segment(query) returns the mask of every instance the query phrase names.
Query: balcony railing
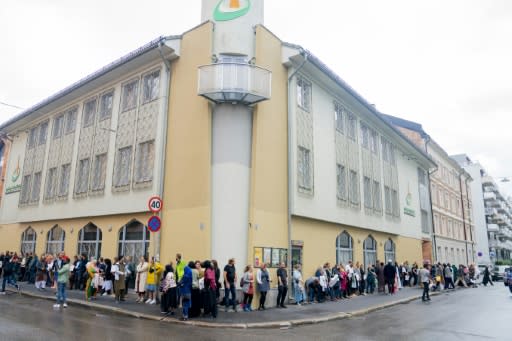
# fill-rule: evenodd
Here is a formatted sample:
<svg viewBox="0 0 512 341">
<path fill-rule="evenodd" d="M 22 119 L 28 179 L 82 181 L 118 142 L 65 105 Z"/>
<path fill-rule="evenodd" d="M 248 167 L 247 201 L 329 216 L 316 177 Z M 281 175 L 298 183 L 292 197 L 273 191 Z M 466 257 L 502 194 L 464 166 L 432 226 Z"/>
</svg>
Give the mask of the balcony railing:
<svg viewBox="0 0 512 341">
<path fill-rule="evenodd" d="M 271 72 L 263 68 L 254 65 L 242 63 L 223 63 L 200 66 L 199 71 L 198 94 L 216 103 L 238 103 L 251 105 L 270 98 L 271 94 Z"/>
<path fill-rule="evenodd" d="M 487 228 L 489 232 L 498 232 L 499 230 L 499 226 L 496 224 L 487 224 Z"/>
<path fill-rule="evenodd" d="M 484 200 L 492 201 L 496 200 L 496 194 L 493 192 L 485 192 L 483 193 L 484 195 Z"/>
</svg>

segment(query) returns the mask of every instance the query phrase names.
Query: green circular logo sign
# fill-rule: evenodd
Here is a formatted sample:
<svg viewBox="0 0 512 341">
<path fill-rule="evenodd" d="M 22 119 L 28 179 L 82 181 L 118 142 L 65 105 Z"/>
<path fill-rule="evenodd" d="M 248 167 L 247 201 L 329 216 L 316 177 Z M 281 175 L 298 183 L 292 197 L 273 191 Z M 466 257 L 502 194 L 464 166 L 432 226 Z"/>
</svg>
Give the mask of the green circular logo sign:
<svg viewBox="0 0 512 341">
<path fill-rule="evenodd" d="M 235 19 L 240 17 L 248 13 L 250 9 L 251 4 L 250 0 L 220 0 L 218 4 L 215 8 L 213 16 L 215 21 L 227 21 Z"/>
</svg>

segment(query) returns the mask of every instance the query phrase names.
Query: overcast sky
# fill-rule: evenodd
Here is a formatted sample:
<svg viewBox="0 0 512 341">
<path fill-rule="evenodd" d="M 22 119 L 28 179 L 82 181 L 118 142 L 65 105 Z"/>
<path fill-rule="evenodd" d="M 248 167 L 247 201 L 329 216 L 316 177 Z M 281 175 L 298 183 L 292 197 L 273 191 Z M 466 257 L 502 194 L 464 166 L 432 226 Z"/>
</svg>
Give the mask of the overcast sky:
<svg viewBox="0 0 512 341">
<path fill-rule="evenodd" d="M 428 0 L 422 1 L 400 0 L 314 0 L 265 0 L 265 25 L 284 41 L 298 44 L 310 50 L 382 112 L 418 122 L 450 154 L 466 153 L 474 160 L 480 161 L 490 174 L 496 177 L 512 175 L 512 140 L 510 132 L 512 103 L 512 0 Z M 161 35 L 179 34 L 200 23 L 200 0 L 167 0 L 163 1 L 105 0 L 72 1 L 66 0 L 4 0 L 0 12 L 0 102 L 27 108 L 116 59 Z M 4 122 L 21 110 L 0 104 L 0 122 Z M 512 185 L 508 184 L 503 189 L 512 195 Z"/>
</svg>

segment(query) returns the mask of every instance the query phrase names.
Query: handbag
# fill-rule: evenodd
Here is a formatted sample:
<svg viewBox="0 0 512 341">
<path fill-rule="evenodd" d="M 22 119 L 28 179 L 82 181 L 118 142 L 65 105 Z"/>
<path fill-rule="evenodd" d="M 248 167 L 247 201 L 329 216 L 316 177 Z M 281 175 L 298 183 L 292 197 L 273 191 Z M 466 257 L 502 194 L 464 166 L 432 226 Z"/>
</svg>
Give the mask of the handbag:
<svg viewBox="0 0 512 341">
<path fill-rule="evenodd" d="M 439 275 L 435 277 L 436 282 L 441 282 L 441 275 L 440 277 Z"/>
</svg>

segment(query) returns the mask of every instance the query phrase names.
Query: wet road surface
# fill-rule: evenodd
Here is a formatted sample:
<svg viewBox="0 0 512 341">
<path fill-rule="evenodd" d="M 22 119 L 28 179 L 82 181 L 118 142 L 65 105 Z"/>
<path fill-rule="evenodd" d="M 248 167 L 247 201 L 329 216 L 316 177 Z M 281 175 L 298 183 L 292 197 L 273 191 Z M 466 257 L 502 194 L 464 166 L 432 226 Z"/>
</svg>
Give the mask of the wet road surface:
<svg viewBox="0 0 512 341">
<path fill-rule="evenodd" d="M 71 306 L 64 310 L 53 310 L 51 301 L 23 297 L 15 294 L 0 296 L 0 340 L 87 340 L 91 341 L 110 340 L 241 340 L 404 340 L 505 340 L 512 340 L 512 295 L 499 281 L 494 287 L 460 290 L 434 297 L 430 303 L 415 301 L 383 310 L 359 317 L 313 325 L 308 325 L 284 330 L 274 329 L 250 329 L 246 330 L 224 329 L 211 329 L 150 321 L 97 312 L 89 308 Z"/>
</svg>

